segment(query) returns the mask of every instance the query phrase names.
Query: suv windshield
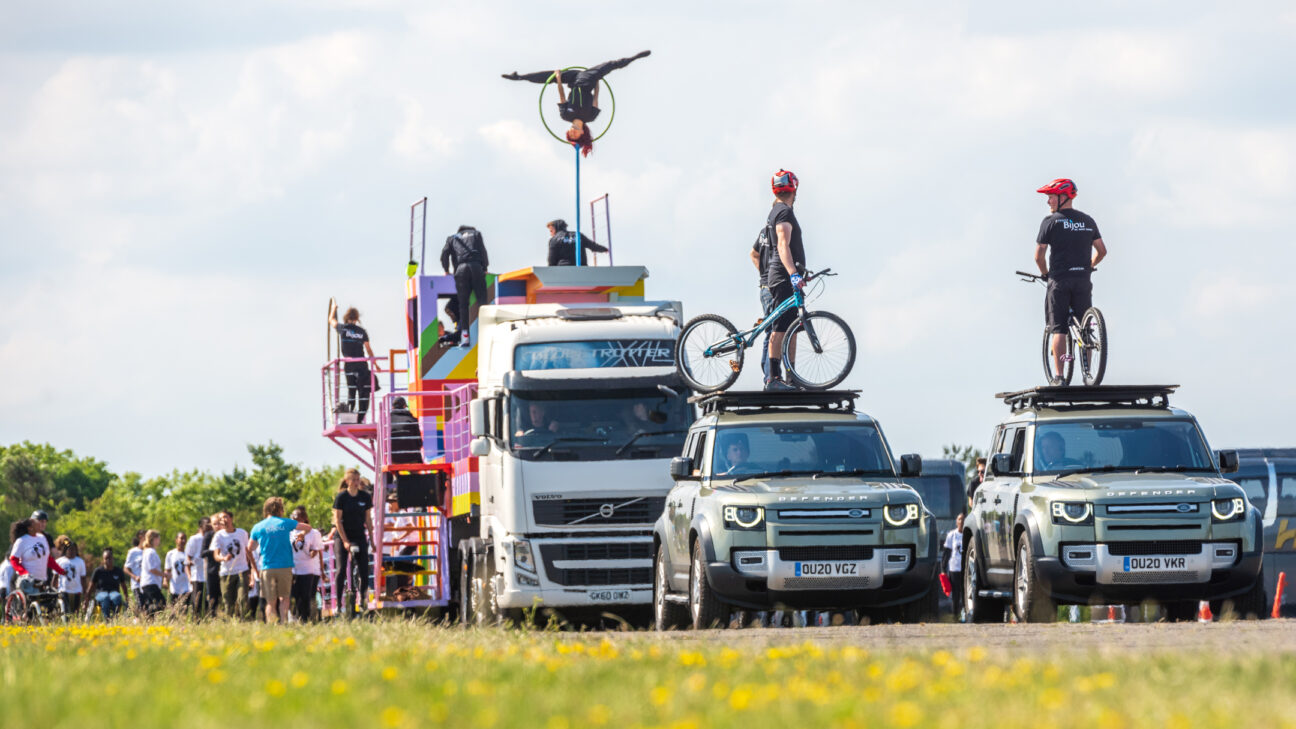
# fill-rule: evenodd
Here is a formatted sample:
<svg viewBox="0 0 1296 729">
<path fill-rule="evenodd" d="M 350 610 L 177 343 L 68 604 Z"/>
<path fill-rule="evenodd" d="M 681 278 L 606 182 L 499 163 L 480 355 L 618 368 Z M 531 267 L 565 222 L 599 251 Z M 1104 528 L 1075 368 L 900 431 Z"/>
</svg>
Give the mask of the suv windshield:
<svg viewBox="0 0 1296 729">
<path fill-rule="evenodd" d="M 1089 421 L 1051 422 L 1037 425 L 1035 430 L 1033 471 L 1037 474 L 1046 473 L 1082 472 L 1100 470 L 1193 471 L 1215 471 L 1210 454 L 1194 423 L 1189 420 L 1123 418 Z"/>
<path fill-rule="evenodd" d="M 714 477 L 768 475 L 786 472 L 809 473 L 853 473 L 894 476 L 892 464 L 878 429 L 874 425 L 866 423 L 789 423 L 721 428 L 717 432 L 711 473 Z"/>
<path fill-rule="evenodd" d="M 509 425 L 509 445 L 514 454 L 525 460 L 567 460 L 596 461 L 622 459 L 663 458 L 680 451 L 691 420 L 691 408 L 683 396 L 668 396 L 657 390 L 635 390 L 631 391 L 596 391 L 584 393 L 569 391 L 537 392 L 515 391 L 510 394 Z"/>
</svg>

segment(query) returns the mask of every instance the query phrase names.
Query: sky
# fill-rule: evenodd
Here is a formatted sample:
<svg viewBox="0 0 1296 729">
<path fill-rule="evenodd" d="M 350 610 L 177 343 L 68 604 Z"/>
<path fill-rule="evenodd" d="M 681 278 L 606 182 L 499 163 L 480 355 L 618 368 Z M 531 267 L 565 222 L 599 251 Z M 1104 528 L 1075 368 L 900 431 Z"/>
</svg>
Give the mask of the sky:
<svg viewBox="0 0 1296 729">
<path fill-rule="evenodd" d="M 1296 211 L 1296 7 L 1287 2 L 828 2 L 607 3 L 304 1 L 156 4 L 121 2 L 0 3 L 0 308 L 11 315 L 0 334 L 0 441 L 47 442 L 107 461 L 114 471 L 222 470 L 247 461 L 246 444 L 275 440 L 290 460 L 316 466 L 352 463 L 321 436 L 320 380 L 329 297 L 359 308 L 378 352 L 403 345 L 403 285 L 411 204 L 427 195 L 430 249 L 465 222 L 481 229 L 498 272 L 543 263 L 547 220 L 576 213 L 572 154 L 540 126 L 536 85 L 504 81 L 500 73 L 592 64 L 650 49 L 653 55 L 609 76 L 618 104 L 613 126 L 583 165 L 582 199 L 609 194 L 616 262 L 647 266 L 649 297 L 683 301 L 686 316 L 715 311 L 745 326 L 759 316 L 755 276 L 746 256 L 770 206 L 769 176 L 783 166 L 802 180 L 797 206 L 810 267 L 839 271 L 815 306 L 844 316 L 860 346 L 847 386 L 861 390 L 860 406 L 881 421 L 894 450 L 936 457 L 945 443 L 985 446 L 1006 409 L 993 393 L 1041 384 L 1042 290 L 1011 275 L 1033 266 L 1034 237 L 1047 208 L 1035 187 L 1063 175 L 1079 185 L 1076 207 L 1097 219 L 1110 255 L 1094 275 L 1094 298 L 1107 317 L 1110 341 L 1109 384 L 1180 383 L 1174 402 L 1197 415 L 1213 447 L 1296 446 L 1291 414 L 1296 405 L 1292 214 Z M 751 360 L 743 384 L 758 383 Z"/>
</svg>

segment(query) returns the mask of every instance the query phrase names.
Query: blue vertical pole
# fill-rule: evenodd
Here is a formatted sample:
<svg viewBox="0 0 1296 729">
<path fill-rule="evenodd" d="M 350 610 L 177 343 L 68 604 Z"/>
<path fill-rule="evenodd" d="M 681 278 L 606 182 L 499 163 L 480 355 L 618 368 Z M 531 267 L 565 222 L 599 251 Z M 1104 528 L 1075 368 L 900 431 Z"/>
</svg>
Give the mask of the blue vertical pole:
<svg viewBox="0 0 1296 729">
<path fill-rule="evenodd" d="M 580 145 L 573 144 L 576 162 L 575 168 L 576 174 L 576 223 L 575 258 L 577 267 L 583 265 L 581 230 L 580 161 Z"/>
</svg>

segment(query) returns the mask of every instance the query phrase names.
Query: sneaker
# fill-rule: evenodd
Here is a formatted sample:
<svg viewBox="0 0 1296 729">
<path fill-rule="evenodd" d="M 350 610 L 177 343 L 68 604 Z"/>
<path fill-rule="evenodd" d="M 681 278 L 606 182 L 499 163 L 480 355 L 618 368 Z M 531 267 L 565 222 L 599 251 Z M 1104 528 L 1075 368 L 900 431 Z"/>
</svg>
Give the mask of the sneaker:
<svg viewBox="0 0 1296 729">
<path fill-rule="evenodd" d="M 793 391 L 799 389 L 780 379 L 771 379 L 765 383 L 764 388 L 765 391 Z"/>
<path fill-rule="evenodd" d="M 461 336 L 458 346 L 462 348 L 468 348 L 471 346 L 469 333 L 466 331 L 464 331 Z"/>
</svg>

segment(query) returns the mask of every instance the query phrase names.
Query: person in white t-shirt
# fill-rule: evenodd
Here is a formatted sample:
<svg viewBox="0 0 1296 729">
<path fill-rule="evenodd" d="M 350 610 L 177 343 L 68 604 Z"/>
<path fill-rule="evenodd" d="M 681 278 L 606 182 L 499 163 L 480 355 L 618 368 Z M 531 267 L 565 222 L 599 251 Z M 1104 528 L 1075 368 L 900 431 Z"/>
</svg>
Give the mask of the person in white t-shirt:
<svg viewBox="0 0 1296 729">
<path fill-rule="evenodd" d="M 50 552 L 49 541 L 39 530 L 33 519 L 18 520 L 12 524 L 10 532 L 11 548 L 8 561 L 16 573 L 14 590 L 20 590 L 31 596 L 39 595 L 42 591 L 40 585 L 48 580 L 50 569 L 59 574 L 64 574 L 63 568 L 57 564 Z"/>
<path fill-rule="evenodd" d="M 946 535 L 943 545 L 942 556 L 946 558 L 943 566 L 949 577 L 951 585 L 951 599 L 956 620 L 962 621 L 963 597 L 963 537 L 962 532 L 964 521 L 964 515 L 960 513 L 956 519 L 955 528 Z"/>
<path fill-rule="evenodd" d="M 0 606 L 3 606 L 8 594 L 13 591 L 16 574 L 13 566 L 8 559 L 4 559 L 2 564 L 0 564 Z"/>
<path fill-rule="evenodd" d="M 144 550 L 140 545 L 147 530 L 139 529 L 132 540 L 132 545 L 122 565 L 123 570 L 131 581 L 131 591 L 137 610 L 142 603 L 140 592 L 140 572 L 141 568 L 140 561 Z"/>
<path fill-rule="evenodd" d="M 85 593 L 88 578 L 87 569 L 84 561 L 79 555 L 79 545 L 75 542 L 69 541 L 64 548 L 62 557 L 58 558 L 57 563 L 67 573 L 57 581 L 60 597 L 63 602 L 65 613 L 72 615 L 79 615 L 82 605 L 82 597 Z"/>
<path fill-rule="evenodd" d="M 190 537 L 184 548 L 189 581 L 191 586 L 190 601 L 193 617 L 198 620 L 203 617 L 208 598 L 206 579 L 207 571 L 207 560 L 202 556 L 204 536 L 211 531 L 211 523 L 209 518 L 204 516 L 200 519 L 198 532 Z M 217 586 L 211 585 L 212 590 Z"/>
<path fill-rule="evenodd" d="M 293 576 L 291 592 L 292 596 L 291 603 L 293 614 L 299 622 L 310 622 L 314 617 L 315 597 L 323 569 L 322 555 L 324 547 L 323 540 L 319 530 L 311 527 L 305 506 L 298 506 L 292 511 L 290 518 L 298 522 L 298 527 L 293 533 L 291 541 L 293 552 Z"/>
<path fill-rule="evenodd" d="M 192 590 L 189 577 L 189 569 L 188 558 L 184 550 L 188 541 L 187 536 L 184 532 L 177 532 L 174 548 L 167 552 L 164 561 L 164 570 L 166 577 L 170 604 L 174 605 L 178 603 L 183 608 L 188 608 Z"/>
<path fill-rule="evenodd" d="M 213 556 L 220 564 L 219 572 L 225 617 L 233 619 L 242 619 L 246 614 L 248 598 L 248 592 L 253 574 L 256 569 L 255 562 L 250 568 L 248 559 L 249 537 L 245 530 L 235 527 L 232 513 L 223 510 L 220 515 L 219 529 L 212 540 L 211 549 Z"/>
<path fill-rule="evenodd" d="M 140 579 L 141 607 L 146 615 L 152 616 L 166 606 L 163 590 L 163 586 L 165 574 L 162 560 L 157 551 L 162 536 L 158 531 L 149 529 L 141 542 Z"/>
</svg>

